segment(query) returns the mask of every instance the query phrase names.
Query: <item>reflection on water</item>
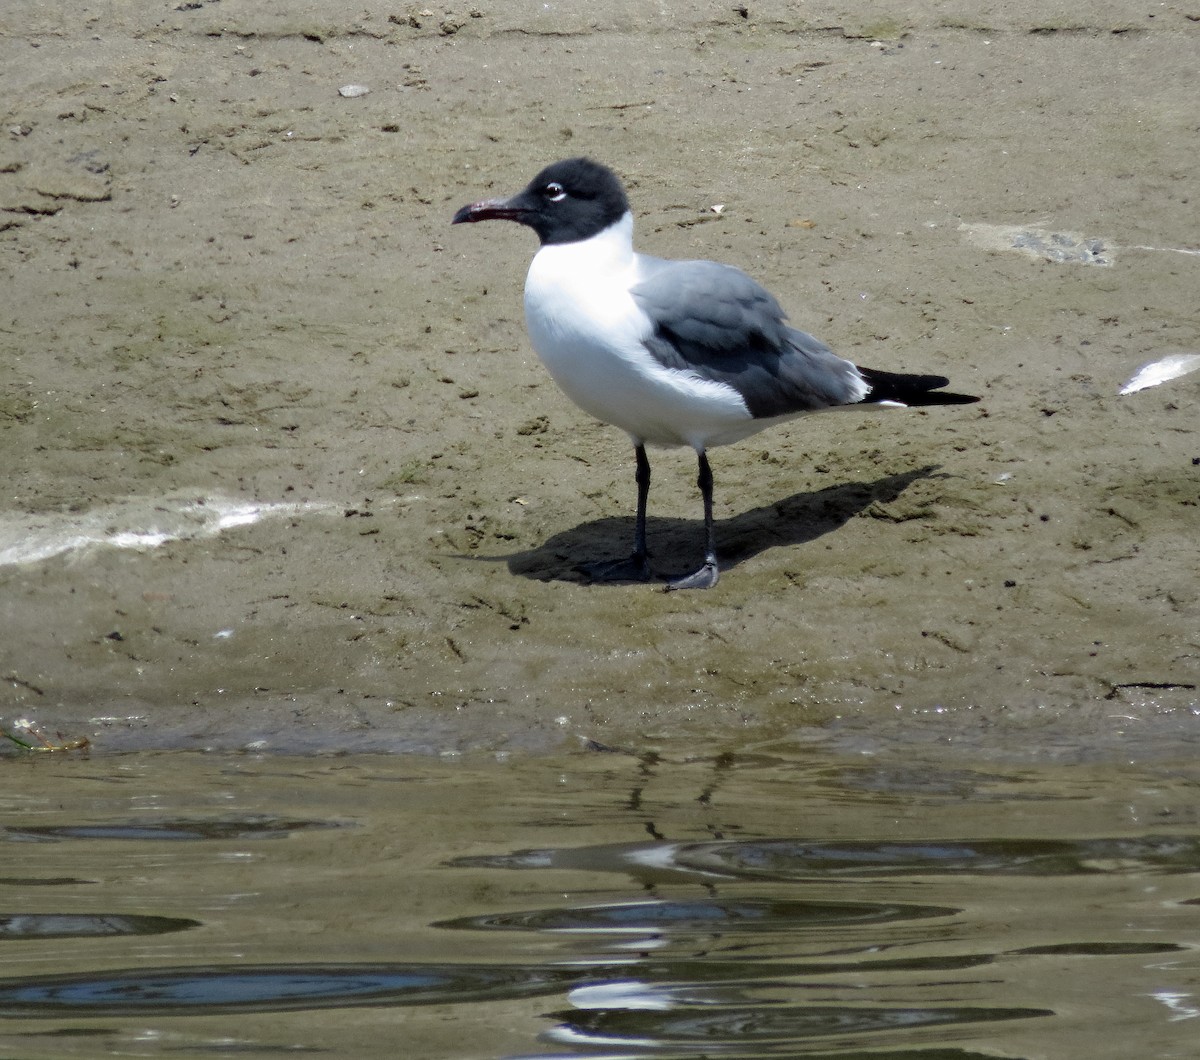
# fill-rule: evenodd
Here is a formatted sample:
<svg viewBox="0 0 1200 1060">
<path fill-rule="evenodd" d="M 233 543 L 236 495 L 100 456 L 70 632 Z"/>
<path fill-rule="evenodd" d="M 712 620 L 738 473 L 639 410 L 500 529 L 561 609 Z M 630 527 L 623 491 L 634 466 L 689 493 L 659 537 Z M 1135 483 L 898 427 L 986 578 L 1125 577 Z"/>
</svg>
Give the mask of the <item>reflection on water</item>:
<svg viewBox="0 0 1200 1060">
<path fill-rule="evenodd" d="M 903 1057 L 942 1060 L 994 1057 L 1193 1057 L 1200 1023 L 1200 811 L 1193 768 L 1077 766 L 978 771 L 911 760 L 856 765 L 782 749 L 773 754 L 670 760 L 585 752 L 556 759 L 440 762 L 399 758 L 298 759 L 144 754 L 92 759 L 6 758 L 0 850 L 0 1056 L 85 1057 L 191 1052 L 370 1057 Z"/>
</svg>

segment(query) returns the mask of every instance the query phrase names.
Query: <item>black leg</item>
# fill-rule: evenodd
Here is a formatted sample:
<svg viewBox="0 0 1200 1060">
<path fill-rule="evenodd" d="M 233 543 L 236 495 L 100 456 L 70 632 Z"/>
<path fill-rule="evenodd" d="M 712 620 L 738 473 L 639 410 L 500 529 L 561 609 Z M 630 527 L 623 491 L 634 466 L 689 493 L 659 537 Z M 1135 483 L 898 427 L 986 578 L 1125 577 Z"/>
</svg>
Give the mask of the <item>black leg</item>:
<svg viewBox="0 0 1200 1060">
<path fill-rule="evenodd" d="M 633 559 L 640 559 L 643 565 L 647 564 L 648 556 L 646 525 L 648 498 L 651 476 L 651 470 L 644 445 L 638 443 L 635 447 L 636 468 L 635 479 L 637 486 L 637 502 Z"/>
<path fill-rule="evenodd" d="M 651 471 L 644 444 L 635 444 L 637 496 L 634 548 L 632 555 L 625 560 L 592 562 L 582 565 L 579 569 L 592 580 L 620 582 L 651 580 L 652 574 L 649 564 L 646 529 L 646 520 Z"/>
<path fill-rule="evenodd" d="M 702 493 L 705 529 L 705 562 L 699 569 L 688 575 L 669 581 L 665 588 L 669 591 L 678 589 L 711 588 L 717 584 L 719 576 L 715 542 L 715 531 L 713 515 L 713 479 L 711 469 L 705 452 L 701 450 L 698 454 L 699 470 L 697 484 Z"/>
</svg>

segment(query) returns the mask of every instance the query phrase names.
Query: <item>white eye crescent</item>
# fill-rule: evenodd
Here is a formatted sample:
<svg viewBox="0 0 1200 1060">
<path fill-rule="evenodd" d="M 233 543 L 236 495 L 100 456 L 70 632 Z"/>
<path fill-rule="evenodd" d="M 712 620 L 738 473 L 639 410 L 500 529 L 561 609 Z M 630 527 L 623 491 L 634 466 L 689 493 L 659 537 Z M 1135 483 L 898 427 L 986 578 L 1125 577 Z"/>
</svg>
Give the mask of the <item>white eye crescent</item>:
<svg viewBox="0 0 1200 1060">
<path fill-rule="evenodd" d="M 562 201 L 566 196 L 566 191 L 560 183 L 556 182 L 550 182 L 543 188 L 543 193 L 548 200 L 554 202 Z"/>
</svg>

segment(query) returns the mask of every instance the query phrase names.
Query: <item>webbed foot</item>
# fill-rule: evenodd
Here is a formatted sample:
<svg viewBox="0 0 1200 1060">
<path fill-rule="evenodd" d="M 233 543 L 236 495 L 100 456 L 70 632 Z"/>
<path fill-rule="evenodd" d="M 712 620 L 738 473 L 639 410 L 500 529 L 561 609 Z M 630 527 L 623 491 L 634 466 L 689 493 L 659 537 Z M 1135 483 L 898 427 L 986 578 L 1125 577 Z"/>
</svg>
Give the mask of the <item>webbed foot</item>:
<svg viewBox="0 0 1200 1060">
<path fill-rule="evenodd" d="M 702 567 L 690 574 L 669 580 L 663 590 L 670 591 L 688 589 L 706 589 L 714 587 L 719 579 L 719 571 L 716 561 L 709 559 Z"/>
</svg>

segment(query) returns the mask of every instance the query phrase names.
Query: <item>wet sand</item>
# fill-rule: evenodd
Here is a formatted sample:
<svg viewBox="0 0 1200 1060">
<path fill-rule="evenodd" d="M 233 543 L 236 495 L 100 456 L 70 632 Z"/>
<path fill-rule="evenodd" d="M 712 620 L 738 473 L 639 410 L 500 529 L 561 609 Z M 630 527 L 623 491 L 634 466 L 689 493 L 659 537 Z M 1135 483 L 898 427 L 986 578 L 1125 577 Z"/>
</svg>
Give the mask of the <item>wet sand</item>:
<svg viewBox="0 0 1200 1060">
<path fill-rule="evenodd" d="M 327 0 L 49 8 L 15 0 L 0 13 L 0 193 L 2 522 L 18 543 L 63 538 L 97 512 L 100 537 L 182 523 L 181 536 L 151 548 L 83 547 L 0 566 L 1 719 L 30 718 L 105 748 L 262 746 L 282 750 L 446 750 L 690 742 L 736 747 L 767 738 L 945 741 L 1002 754 L 1144 754 L 1192 735 L 1200 707 L 1197 375 L 1121 398 L 1116 390 L 1143 361 L 1198 349 L 1195 71 L 1200 10 L 1183 5 L 1017 3 L 951 18 L 941 5 L 703 4 L 683 14 L 622 2 L 348 10 Z M 519 187 L 545 162 L 577 153 L 598 156 L 628 179 L 641 249 L 667 257 L 712 257 L 744 267 L 777 294 L 795 323 L 863 365 L 941 373 L 984 400 L 972 408 L 813 417 L 713 453 L 724 578 L 711 593 L 585 585 L 576 564 L 627 550 L 632 528 L 632 453 L 620 431 L 591 422 L 554 388 L 524 338 L 520 289 L 535 240 L 517 226 L 448 227 L 457 205 Z M 690 452 L 654 453 L 650 546 L 662 556 L 699 557 L 701 525 Z M 213 532 L 235 506 L 285 506 Z"/>
</svg>

